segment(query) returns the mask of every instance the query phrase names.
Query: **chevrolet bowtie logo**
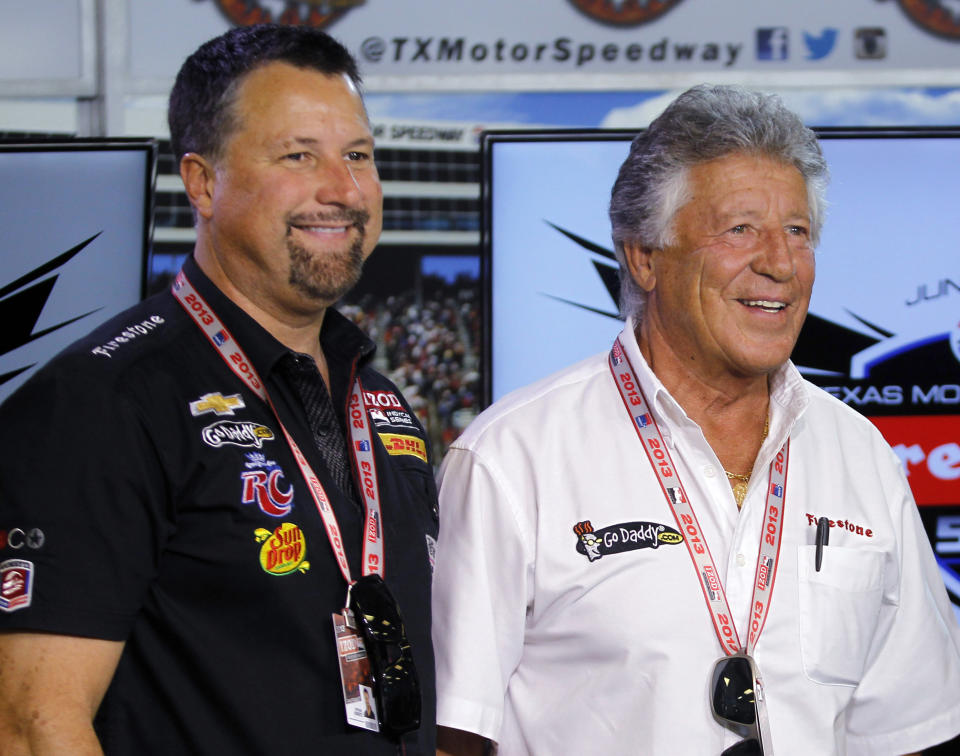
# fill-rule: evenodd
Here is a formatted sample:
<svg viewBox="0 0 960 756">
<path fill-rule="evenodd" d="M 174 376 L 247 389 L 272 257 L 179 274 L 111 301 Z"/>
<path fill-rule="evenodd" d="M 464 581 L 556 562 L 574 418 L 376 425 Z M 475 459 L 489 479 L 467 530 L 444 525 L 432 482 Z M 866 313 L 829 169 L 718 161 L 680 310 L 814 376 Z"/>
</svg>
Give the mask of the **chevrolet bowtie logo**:
<svg viewBox="0 0 960 756">
<path fill-rule="evenodd" d="M 239 394 L 224 396 L 219 393 L 210 393 L 203 396 L 199 399 L 190 403 L 189 407 L 192 415 L 197 416 L 212 412 L 219 416 L 230 415 L 234 414 L 233 410 L 246 407 L 243 401 Z"/>
</svg>

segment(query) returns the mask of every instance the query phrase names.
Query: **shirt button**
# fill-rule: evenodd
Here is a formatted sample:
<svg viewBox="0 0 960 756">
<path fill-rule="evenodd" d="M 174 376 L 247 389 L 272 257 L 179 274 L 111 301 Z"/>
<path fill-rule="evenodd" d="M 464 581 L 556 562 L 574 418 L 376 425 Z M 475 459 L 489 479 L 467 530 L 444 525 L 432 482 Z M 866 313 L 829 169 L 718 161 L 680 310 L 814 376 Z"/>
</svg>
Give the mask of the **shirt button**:
<svg viewBox="0 0 960 756">
<path fill-rule="evenodd" d="M 741 553 L 736 554 L 736 564 L 740 567 L 745 566 L 746 562 L 745 556 Z"/>
<path fill-rule="evenodd" d="M 708 465 L 704 467 L 703 471 L 706 476 L 711 478 L 716 475 L 716 469 L 712 466 Z"/>
</svg>

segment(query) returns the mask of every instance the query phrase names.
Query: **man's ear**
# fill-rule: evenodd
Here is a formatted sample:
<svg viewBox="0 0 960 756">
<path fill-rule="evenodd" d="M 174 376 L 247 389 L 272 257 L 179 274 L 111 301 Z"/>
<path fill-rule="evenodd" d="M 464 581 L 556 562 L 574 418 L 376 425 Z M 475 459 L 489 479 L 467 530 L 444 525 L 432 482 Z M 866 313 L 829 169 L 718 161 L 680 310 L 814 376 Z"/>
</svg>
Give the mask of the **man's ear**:
<svg viewBox="0 0 960 756">
<path fill-rule="evenodd" d="M 654 250 L 643 246 L 636 242 L 624 242 L 625 259 L 630 275 L 640 288 L 649 293 L 655 288 L 656 276 L 653 262 Z"/>
<path fill-rule="evenodd" d="M 214 167 L 203 157 L 195 153 L 186 153 L 180 160 L 180 174 L 188 197 L 198 216 L 209 219 L 212 214 L 213 196 L 215 179 Z"/>
</svg>

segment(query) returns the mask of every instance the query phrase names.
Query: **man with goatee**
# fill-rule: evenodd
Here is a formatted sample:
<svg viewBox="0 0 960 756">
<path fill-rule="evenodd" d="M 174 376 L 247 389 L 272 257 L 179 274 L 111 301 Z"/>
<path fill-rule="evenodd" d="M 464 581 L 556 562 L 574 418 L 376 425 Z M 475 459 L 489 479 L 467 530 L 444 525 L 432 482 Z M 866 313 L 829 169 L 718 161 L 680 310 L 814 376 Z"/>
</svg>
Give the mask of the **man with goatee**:
<svg viewBox="0 0 960 756">
<path fill-rule="evenodd" d="M 5 585 L 0 614 L 0 748 L 4 754 L 264 754 L 271 753 L 432 754 L 434 750 L 433 658 L 429 635 L 431 560 L 437 528 L 436 498 L 425 433 L 396 386 L 370 368 L 374 344 L 331 306 L 357 282 L 381 232 L 382 196 L 356 63 L 341 45 L 319 30 L 277 26 L 238 28 L 201 46 L 183 65 L 170 97 L 171 141 L 196 221 L 197 245 L 171 288 L 113 319 L 54 359 L 0 409 L 4 431 L 0 459 L 0 529 L 23 528 L 40 534 L 33 549 L 0 554 Z M 375 691 L 377 720 L 364 716 L 363 686 Z"/>
</svg>

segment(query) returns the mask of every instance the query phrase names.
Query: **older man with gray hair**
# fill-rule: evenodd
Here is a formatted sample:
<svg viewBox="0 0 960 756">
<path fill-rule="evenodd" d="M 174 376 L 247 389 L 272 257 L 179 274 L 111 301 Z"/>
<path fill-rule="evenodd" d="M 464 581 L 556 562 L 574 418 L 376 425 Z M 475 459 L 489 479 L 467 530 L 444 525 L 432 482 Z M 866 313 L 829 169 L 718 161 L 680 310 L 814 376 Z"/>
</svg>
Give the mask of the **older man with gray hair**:
<svg viewBox="0 0 960 756">
<path fill-rule="evenodd" d="M 613 188 L 610 216 L 621 271 L 624 329 L 609 350 L 507 396 L 480 416 L 447 454 L 441 476 L 441 530 L 434 582 L 434 641 L 437 658 L 439 745 L 444 754 L 480 753 L 495 742 L 501 754 L 901 754 L 934 745 L 960 732 L 960 634 L 900 463 L 871 423 L 803 379 L 789 360 L 806 314 L 814 279 L 814 250 L 823 220 L 828 170 L 815 135 L 776 98 L 729 87 L 703 87 L 685 92 L 635 140 Z"/>
</svg>

